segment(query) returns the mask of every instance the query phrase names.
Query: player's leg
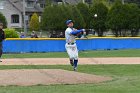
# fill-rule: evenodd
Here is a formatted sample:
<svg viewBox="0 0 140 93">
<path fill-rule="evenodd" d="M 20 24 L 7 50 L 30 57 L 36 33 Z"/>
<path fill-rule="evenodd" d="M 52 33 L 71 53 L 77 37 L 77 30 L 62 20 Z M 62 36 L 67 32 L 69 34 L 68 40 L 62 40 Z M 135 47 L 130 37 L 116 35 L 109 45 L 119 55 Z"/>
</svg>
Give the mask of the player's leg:
<svg viewBox="0 0 140 93">
<path fill-rule="evenodd" d="M 74 66 L 74 60 L 72 59 L 70 59 L 70 62 L 71 66 Z"/>
<path fill-rule="evenodd" d="M 74 71 L 78 70 L 77 69 L 78 63 L 78 52 L 77 45 L 75 43 L 75 48 L 74 55 L 75 53 L 74 58 Z"/>
<path fill-rule="evenodd" d="M 75 72 L 77 69 L 78 63 L 78 59 L 74 59 L 74 68 L 73 68 Z"/>
<path fill-rule="evenodd" d="M 1 61 L 2 51 L 3 53 L 2 48 L 2 42 L 0 42 L 0 62 L 3 62 Z"/>
<path fill-rule="evenodd" d="M 70 63 L 73 67 L 74 64 L 74 60 L 71 48 L 71 45 L 66 44 L 65 47 L 69 57 Z"/>
<path fill-rule="evenodd" d="M 67 53 L 68 53 L 71 66 L 74 66 L 74 60 L 71 49 L 69 48 L 68 47 Z"/>
</svg>

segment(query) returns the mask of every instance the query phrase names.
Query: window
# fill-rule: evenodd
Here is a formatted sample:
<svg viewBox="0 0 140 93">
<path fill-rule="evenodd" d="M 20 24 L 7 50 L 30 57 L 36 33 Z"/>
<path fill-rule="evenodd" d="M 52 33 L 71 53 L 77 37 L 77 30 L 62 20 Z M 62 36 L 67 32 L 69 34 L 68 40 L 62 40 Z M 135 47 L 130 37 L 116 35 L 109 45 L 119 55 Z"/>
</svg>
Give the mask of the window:
<svg viewBox="0 0 140 93">
<path fill-rule="evenodd" d="M 13 14 L 15 15 L 11 15 L 11 23 L 19 23 L 19 15 Z"/>
<path fill-rule="evenodd" d="M 56 4 L 62 5 L 63 3 L 63 1 L 61 0 L 54 0 L 58 3 Z"/>
<path fill-rule="evenodd" d="M 33 8 L 34 6 L 34 1 L 27 1 L 27 7 L 29 8 Z"/>
<path fill-rule="evenodd" d="M 91 4 L 92 2 L 92 0 L 85 0 L 85 2 Z"/>
<path fill-rule="evenodd" d="M 40 4 L 41 9 L 42 8 L 45 8 L 45 4 Z"/>
<path fill-rule="evenodd" d="M 54 0 L 57 2 L 64 2 L 61 0 Z"/>
<path fill-rule="evenodd" d="M 59 6 L 60 5 L 64 4 L 62 2 L 58 2 Z"/>
<path fill-rule="evenodd" d="M 0 0 L 0 9 L 4 9 L 4 1 L 2 0 Z"/>
</svg>

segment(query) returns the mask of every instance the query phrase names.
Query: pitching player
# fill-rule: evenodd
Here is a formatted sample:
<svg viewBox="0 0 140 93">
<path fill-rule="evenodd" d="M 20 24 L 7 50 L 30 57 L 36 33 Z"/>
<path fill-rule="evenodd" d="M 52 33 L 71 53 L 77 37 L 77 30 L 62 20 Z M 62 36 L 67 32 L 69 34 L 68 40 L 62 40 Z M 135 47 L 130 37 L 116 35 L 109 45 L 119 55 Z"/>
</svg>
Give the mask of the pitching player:
<svg viewBox="0 0 140 93">
<path fill-rule="evenodd" d="M 77 30 L 73 28 L 73 24 L 74 25 L 72 20 L 67 20 L 66 23 L 67 27 L 68 27 L 65 31 L 66 42 L 65 47 L 69 56 L 70 60 L 70 64 L 74 67 L 74 71 L 76 71 L 78 62 L 78 52 L 75 38 L 77 34 L 78 34 L 85 31 L 85 29 Z"/>
</svg>

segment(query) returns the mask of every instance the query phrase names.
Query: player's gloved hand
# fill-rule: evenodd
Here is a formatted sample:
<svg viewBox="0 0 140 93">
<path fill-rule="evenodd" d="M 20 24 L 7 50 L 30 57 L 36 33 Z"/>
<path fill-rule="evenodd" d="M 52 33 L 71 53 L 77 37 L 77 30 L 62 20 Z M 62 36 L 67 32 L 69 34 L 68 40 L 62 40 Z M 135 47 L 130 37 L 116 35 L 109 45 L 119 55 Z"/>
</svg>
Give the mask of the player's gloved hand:
<svg viewBox="0 0 140 93">
<path fill-rule="evenodd" d="M 81 30 L 84 32 L 87 30 L 83 29 Z"/>
</svg>

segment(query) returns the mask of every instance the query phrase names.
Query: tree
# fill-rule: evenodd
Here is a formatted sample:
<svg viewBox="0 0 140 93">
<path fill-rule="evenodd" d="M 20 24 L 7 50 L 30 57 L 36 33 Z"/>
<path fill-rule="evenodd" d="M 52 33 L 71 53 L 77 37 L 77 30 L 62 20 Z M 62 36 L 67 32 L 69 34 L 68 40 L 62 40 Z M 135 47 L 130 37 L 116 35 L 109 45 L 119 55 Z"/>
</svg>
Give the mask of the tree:
<svg viewBox="0 0 140 93">
<path fill-rule="evenodd" d="M 138 30 L 136 31 L 134 31 L 134 29 L 139 29 L 139 25 L 138 27 L 140 21 L 139 20 L 139 7 L 138 9 L 137 5 L 133 4 L 122 4 L 121 0 L 117 0 L 110 10 L 108 14 L 108 19 L 107 24 L 109 28 L 111 28 L 116 37 L 119 36 L 127 36 L 128 31 L 133 29 L 132 33 L 133 32 L 136 32 L 131 34 L 134 34 L 131 36 L 136 36 L 138 33 L 137 34 Z"/>
<path fill-rule="evenodd" d="M 130 13 L 131 8 L 130 8 L 129 4 L 123 4 L 121 10 L 122 8 L 121 12 L 122 10 L 121 15 L 121 20 L 122 18 L 121 23 L 120 36 L 124 36 L 123 37 L 127 36 L 128 30 L 129 32 L 130 18 L 131 14 Z"/>
<path fill-rule="evenodd" d="M 90 17 L 88 16 L 90 16 L 89 12 L 89 8 L 87 4 L 81 3 L 80 2 L 77 6 L 77 7 L 79 10 L 84 20 L 85 24 L 85 28 L 89 29 L 90 27 Z"/>
<path fill-rule="evenodd" d="M 48 6 L 46 7 L 42 16 L 42 24 L 41 22 L 42 26 L 42 29 L 50 30 L 53 31 L 53 30 L 58 31 L 64 31 L 66 28 L 66 23 L 65 25 L 66 20 L 71 19 L 72 21 L 73 19 L 75 23 L 75 27 L 77 28 L 81 28 L 85 27 L 85 25 L 82 15 L 81 15 L 79 10 L 74 6 L 68 5 L 67 6 L 63 5 L 54 5 L 52 6 Z"/>
<path fill-rule="evenodd" d="M 139 31 L 140 25 L 140 10 L 136 4 L 129 4 L 129 16 L 130 14 L 129 19 L 129 26 L 128 26 L 131 31 L 131 35 L 133 36 L 137 36 Z"/>
<path fill-rule="evenodd" d="M 66 13 L 68 11 L 64 5 L 56 5 L 52 6 L 48 6 L 46 7 L 42 16 L 42 21 L 41 25 L 42 23 L 42 28 L 48 30 L 63 30 L 67 27 L 65 25 L 65 21 L 66 21 L 68 17 Z"/>
<path fill-rule="evenodd" d="M 46 0 L 46 6 L 50 6 L 52 4 L 51 0 Z"/>
<path fill-rule="evenodd" d="M 46 9 L 45 7 L 44 11 L 42 15 L 41 28 L 42 29 L 47 30 L 51 30 L 53 25 L 52 21 L 53 19 L 53 15 L 55 14 L 53 10 L 53 7 L 51 6 L 46 6 Z"/>
<path fill-rule="evenodd" d="M 140 0 L 126 0 L 124 1 L 130 3 L 134 3 L 137 4 L 140 8 Z"/>
<path fill-rule="evenodd" d="M 61 24 L 61 30 L 65 31 L 66 27 L 66 23 L 65 25 L 66 20 L 71 19 L 72 19 L 72 15 L 71 10 L 69 7 L 69 4 L 68 6 L 62 5 L 59 6 L 61 11 L 60 11 L 59 15 L 60 13 L 60 17 L 61 19 L 59 20 L 62 20 L 58 23 Z"/>
<path fill-rule="evenodd" d="M 39 29 L 39 18 L 37 14 L 35 13 L 34 13 L 31 18 L 30 23 L 30 29 L 36 31 L 40 30 Z"/>
<path fill-rule="evenodd" d="M 0 23 L 1 21 L 4 25 L 4 28 L 8 27 L 7 26 L 7 22 L 5 17 L 1 12 L 0 14 Z"/>
<path fill-rule="evenodd" d="M 90 9 L 90 15 L 92 28 L 94 28 L 98 34 L 98 36 L 103 36 L 103 33 L 106 29 L 106 25 L 105 25 L 107 17 L 108 12 L 108 8 L 101 2 L 96 2 L 98 3 L 94 3 L 92 7 Z M 97 16 L 93 16 L 96 14 L 97 14 Z"/>
<path fill-rule="evenodd" d="M 72 19 L 74 22 L 74 27 L 78 29 L 85 28 L 85 24 L 84 19 L 81 14 L 77 7 L 75 6 L 70 6 L 69 9 L 70 7 L 70 12 L 72 15 Z"/>
<path fill-rule="evenodd" d="M 65 14 L 66 10 L 65 12 L 66 8 L 65 10 L 66 7 L 63 5 L 57 5 L 53 6 L 53 11 L 55 11 L 55 14 L 53 15 L 53 19 L 50 19 L 55 21 L 53 21 L 54 25 L 53 30 L 62 31 L 64 31 L 66 27 L 65 22 L 67 19 L 67 14 Z"/>
<path fill-rule="evenodd" d="M 124 14 L 122 2 L 119 0 L 117 0 L 111 8 L 108 14 L 107 20 L 106 24 L 108 28 L 109 26 L 110 30 L 111 28 L 113 32 L 116 37 L 121 36 L 121 30 L 123 27 L 124 21 L 123 17 L 124 18 L 123 14 Z"/>
</svg>

